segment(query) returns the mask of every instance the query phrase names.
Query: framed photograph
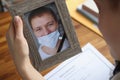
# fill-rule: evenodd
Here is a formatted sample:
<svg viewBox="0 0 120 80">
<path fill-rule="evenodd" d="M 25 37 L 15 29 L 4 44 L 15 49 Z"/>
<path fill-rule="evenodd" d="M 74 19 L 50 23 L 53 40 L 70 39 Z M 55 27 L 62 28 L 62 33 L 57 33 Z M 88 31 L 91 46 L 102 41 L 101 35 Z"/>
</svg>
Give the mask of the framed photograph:
<svg viewBox="0 0 120 80">
<path fill-rule="evenodd" d="M 12 0 L 17 2 L 13 2 L 9 3 L 8 1 L 8 7 L 10 12 L 13 17 L 17 15 L 21 16 L 22 19 L 24 24 L 24 34 L 27 40 L 30 50 L 30 58 L 33 65 L 38 71 L 42 71 L 49 67 L 50 67 L 67 59 L 81 52 L 81 49 L 77 38 L 75 32 L 74 28 L 65 3 L 65 0 Z"/>
</svg>

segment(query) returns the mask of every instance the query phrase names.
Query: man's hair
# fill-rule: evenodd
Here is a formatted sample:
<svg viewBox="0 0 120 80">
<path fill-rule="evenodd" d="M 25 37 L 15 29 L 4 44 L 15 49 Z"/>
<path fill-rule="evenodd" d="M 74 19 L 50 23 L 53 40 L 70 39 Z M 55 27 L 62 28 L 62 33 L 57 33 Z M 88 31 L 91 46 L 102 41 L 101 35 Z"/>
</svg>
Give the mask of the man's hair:
<svg viewBox="0 0 120 80">
<path fill-rule="evenodd" d="M 39 16 L 41 14 L 46 13 L 50 13 L 53 17 L 55 20 L 55 21 L 59 21 L 57 19 L 57 17 L 53 10 L 47 7 L 40 7 L 40 8 L 33 10 L 30 14 L 28 18 L 28 20 L 31 26 L 31 22 L 32 18 L 36 17 L 34 16 Z"/>
</svg>

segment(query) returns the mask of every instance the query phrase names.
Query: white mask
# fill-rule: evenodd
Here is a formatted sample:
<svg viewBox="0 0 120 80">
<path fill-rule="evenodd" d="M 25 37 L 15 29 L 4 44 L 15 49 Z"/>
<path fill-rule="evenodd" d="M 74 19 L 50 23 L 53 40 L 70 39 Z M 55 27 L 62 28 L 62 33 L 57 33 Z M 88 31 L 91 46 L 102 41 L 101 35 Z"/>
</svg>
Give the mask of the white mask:
<svg viewBox="0 0 120 80">
<path fill-rule="evenodd" d="M 40 43 L 40 46 L 46 46 L 51 48 L 55 48 L 56 45 L 60 34 L 58 31 L 59 30 L 57 30 L 53 32 L 45 36 L 44 36 L 37 38 L 39 43 Z"/>
</svg>

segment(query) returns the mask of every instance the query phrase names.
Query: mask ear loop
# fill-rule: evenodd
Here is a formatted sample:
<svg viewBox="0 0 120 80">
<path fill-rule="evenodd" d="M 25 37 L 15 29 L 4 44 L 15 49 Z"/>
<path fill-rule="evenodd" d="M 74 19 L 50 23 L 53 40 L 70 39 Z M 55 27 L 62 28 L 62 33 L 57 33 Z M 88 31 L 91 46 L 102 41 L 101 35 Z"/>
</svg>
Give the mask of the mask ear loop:
<svg viewBox="0 0 120 80">
<path fill-rule="evenodd" d="M 63 46 L 64 40 L 65 42 L 66 34 L 64 32 L 63 37 L 61 36 L 59 36 L 59 39 L 63 39 L 62 40 L 59 47 L 57 51 L 57 53 L 60 52 Z"/>
</svg>

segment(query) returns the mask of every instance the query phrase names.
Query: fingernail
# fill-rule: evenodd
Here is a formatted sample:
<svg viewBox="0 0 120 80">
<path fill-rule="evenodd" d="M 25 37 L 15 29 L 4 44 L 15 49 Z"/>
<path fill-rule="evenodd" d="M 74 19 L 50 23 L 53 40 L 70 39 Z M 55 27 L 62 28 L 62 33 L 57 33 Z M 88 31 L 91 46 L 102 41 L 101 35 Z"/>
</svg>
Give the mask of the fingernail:
<svg viewBox="0 0 120 80">
<path fill-rule="evenodd" d="M 19 20 L 19 16 L 15 16 L 14 19 L 14 25 L 17 26 L 18 26 Z"/>
<path fill-rule="evenodd" d="M 19 16 L 15 16 L 14 19 L 15 22 L 19 22 Z"/>
</svg>

